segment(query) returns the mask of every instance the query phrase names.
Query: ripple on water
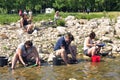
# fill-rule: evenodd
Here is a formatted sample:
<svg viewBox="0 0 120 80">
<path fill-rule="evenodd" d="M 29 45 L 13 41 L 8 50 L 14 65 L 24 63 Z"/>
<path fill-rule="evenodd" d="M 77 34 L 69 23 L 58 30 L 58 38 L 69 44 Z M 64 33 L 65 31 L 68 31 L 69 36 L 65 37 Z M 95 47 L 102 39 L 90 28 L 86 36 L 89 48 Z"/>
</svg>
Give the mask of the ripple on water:
<svg viewBox="0 0 120 80">
<path fill-rule="evenodd" d="M 73 64 L 69 66 L 62 65 L 60 66 L 49 66 L 51 65 L 42 66 L 41 68 L 37 67 L 31 67 L 25 68 L 21 67 L 15 68 L 17 69 L 13 71 L 9 71 L 8 67 L 0 67 L 0 80 L 67 80 L 71 79 L 82 80 L 120 80 L 120 76 L 119 78 L 120 73 L 119 68 L 120 70 L 120 63 L 116 60 L 115 62 L 114 59 L 109 59 L 109 62 L 108 59 L 106 59 L 107 61 L 96 63 L 92 63 L 88 61 L 82 61 L 77 64 Z M 119 61 L 119 58 L 115 58 L 118 59 Z"/>
</svg>

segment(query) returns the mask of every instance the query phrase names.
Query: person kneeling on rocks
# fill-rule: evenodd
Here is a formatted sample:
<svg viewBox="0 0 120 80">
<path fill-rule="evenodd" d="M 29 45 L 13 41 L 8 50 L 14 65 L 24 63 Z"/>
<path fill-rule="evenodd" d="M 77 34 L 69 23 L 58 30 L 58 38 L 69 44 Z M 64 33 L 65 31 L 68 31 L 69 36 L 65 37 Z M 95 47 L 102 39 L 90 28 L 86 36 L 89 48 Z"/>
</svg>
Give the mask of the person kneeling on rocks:
<svg viewBox="0 0 120 80">
<path fill-rule="evenodd" d="M 73 60 L 76 61 L 77 61 L 76 58 L 76 52 L 77 52 L 74 47 L 73 49 L 70 45 L 71 43 L 74 39 L 73 35 L 71 33 L 67 33 L 59 39 L 58 40 L 54 48 L 55 53 L 56 51 L 56 56 L 61 56 L 61 57 L 67 66 L 68 64 L 69 66 L 69 61 L 68 56 L 69 52 L 71 55 Z"/>
<path fill-rule="evenodd" d="M 38 52 L 35 46 L 33 46 L 33 43 L 29 40 L 24 43 L 19 44 L 15 54 L 14 55 L 12 60 L 12 64 L 11 69 L 14 69 L 17 62 L 18 61 L 19 61 L 25 66 L 29 65 L 27 64 L 28 60 L 32 60 L 30 59 L 35 60 L 36 64 L 36 65 L 40 66 L 41 63 L 40 60 Z"/>
<path fill-rule="evenodd" d="M 95 39 L 96 35 L 94 32 L 91 32 L 88 37 L 85 38 L 84 45 L 84 54 L 90 57 L 95 55 L 99 53 L 101 48 L 98 46 L 96 45 L 100 43 L 101 42 L 94 42 L 93 40 Z"/>
</svg>

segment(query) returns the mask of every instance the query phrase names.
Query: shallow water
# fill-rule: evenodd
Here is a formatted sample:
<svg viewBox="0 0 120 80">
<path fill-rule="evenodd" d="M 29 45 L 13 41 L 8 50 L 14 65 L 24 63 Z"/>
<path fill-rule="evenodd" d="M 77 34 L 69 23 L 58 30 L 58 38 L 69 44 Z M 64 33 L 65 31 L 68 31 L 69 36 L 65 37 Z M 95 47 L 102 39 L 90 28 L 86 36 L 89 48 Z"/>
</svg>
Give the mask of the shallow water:
<svg viewBox="0 0 120 80">
<path fill-rule="evenodd" d="M 92 63 L 89 61 L 79 60 L 79 63 L 77 64 L 73 64 L 69 66 L 62 65 L 62 66 L 45 65 L 40 68 L 38 67 L 25 67 L 27 68 L 19 67 L 17 68 L 13 71 L 9 70 L 9 67 L 5 66 L 6 67 L 0 67 L 0 80 L 120 80 L 120 57 L 118 57 L 114 59 L 110 58 L 102 58 L 104 61 L 97 63 Z"/>
</svg>

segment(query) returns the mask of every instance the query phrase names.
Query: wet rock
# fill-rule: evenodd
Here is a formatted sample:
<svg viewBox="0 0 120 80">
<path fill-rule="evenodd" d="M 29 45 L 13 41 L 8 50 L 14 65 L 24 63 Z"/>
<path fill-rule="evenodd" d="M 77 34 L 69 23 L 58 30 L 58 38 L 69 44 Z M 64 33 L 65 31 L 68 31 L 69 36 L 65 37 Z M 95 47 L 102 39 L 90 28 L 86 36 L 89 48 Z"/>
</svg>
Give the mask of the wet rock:
<svg viewBox="0 0 120 80">
<path fill-rule="evenodd" d="M 69 80 L 78 80 L 74 78 L 73 78 L 69 78 Z"/>
</svg>

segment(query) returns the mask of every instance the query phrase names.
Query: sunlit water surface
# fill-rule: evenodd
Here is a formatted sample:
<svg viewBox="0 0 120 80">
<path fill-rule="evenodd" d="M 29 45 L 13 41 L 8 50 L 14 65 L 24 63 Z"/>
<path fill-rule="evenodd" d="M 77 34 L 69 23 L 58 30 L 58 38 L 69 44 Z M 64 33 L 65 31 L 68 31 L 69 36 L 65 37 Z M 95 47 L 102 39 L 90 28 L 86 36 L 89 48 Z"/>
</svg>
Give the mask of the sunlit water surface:
<svg viewBox="0 0 120 80">
<path fill-rule="evenodd" d="M 37 67 L 28 67 L 24 68 L 22 67 L 18 67 L 14 70 L 12 71 L 8 68 L 10 67 L 4 66 L 6 67 L 0 67 L 0 80 L 120 80 L 120 57 L 118 57 L 114 59 L 110 58 L 105 58 L 103 59 L 104 61 L 97 63 L 92 63 L 89 61 L 79 60 L 79 63 L 77 64 L 73 64 L 69 66 L 62 65 L 62 66 L 45 65 L 44 64 L 41 68 Z"/>
</svg>

